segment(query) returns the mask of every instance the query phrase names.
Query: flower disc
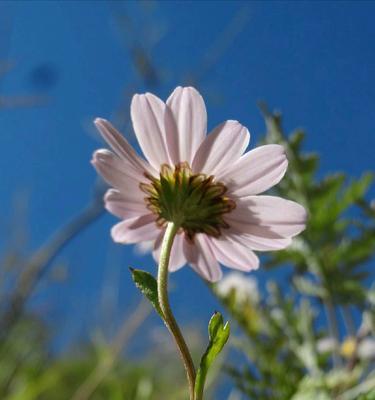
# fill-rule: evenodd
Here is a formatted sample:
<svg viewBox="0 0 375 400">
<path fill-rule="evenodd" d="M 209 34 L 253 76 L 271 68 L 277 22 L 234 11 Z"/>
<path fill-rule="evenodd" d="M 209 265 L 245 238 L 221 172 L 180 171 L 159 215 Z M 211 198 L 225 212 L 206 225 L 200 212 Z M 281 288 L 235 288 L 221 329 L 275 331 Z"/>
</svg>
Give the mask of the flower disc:
<svg viewBox="0 0 375 400">
<path fill-rule="evenodd" d="M 186 232 L 187 237 L 193 240 L 195 233 L 204 233 L 208 235 L 216 237 L 220 236 L 220 229 L 229 227 L 223 218 L 224 214 L 231 212 L 235 207 L 235 202 L 224 195 L 227 190 L 224 184 L 215 181 L 213 176 L 208 176 L 204 174 L 194 174 L 187 162 L 176 165 L 174 169 L 168 165 L 163 165 L 158 179 L 148 174 L 144 174 L 151 183 L 141 183 L 139 187 L 149 196 L 145 199 L 148 208 L 157 215 L 157 223 L 163 227 L 167 221 L 173 222 Z"/>
</svg>

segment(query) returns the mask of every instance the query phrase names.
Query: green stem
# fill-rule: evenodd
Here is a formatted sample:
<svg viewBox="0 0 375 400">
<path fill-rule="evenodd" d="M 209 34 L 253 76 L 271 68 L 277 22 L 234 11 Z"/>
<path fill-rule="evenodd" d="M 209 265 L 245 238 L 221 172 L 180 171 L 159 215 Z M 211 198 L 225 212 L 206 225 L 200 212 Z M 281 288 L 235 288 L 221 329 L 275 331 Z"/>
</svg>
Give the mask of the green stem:
<svg viewBox="0 0 375 400">
<path fill-rule="evenodd" d="M 201 369 L 201 367 L 198 371 L 195 387 L 195 399 L 193 400 L 203 400 L 203 394 L 205 383 L 206 378 L 207 374 L 207 368 Z"/>
<path fill-rule="evenodd" d="M 168 269 L 170 256 L 174 238 L 178 230 L 178 226 L 171 222 L 169 222 L 163 239 L 160 257 L 157 283 L 158 281 L 158 294 L 159 304 L 163 314 L 165 323 L 173 337 L 181 356 L 186 372 L 189 386 L 190 400 L 194 400 L 195 368 L 190 353 L 183 336 L 170 308 L 168 293 Z"/>
<path fill-rule="evenodd" d="M 327 318 L 328 325 L 329 331 L 331 338 L 335 340 L 338 345 L 340 342 L 340 336 L 337 322 L 336 317 L 335 306 L 329 294 L 328 296 L 323 302 Z M 335 345 L 333 352 L 333 364 L 335 368 L 342 366 L 339 350 Z"/>
</svg>

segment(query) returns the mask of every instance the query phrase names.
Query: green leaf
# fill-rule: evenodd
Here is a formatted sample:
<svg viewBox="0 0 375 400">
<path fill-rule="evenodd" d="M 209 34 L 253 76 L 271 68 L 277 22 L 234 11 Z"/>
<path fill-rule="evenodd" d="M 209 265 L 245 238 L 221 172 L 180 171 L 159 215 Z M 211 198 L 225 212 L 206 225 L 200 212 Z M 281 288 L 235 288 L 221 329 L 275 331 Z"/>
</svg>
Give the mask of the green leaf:
<svg viewBox="0 0 375 400">
<path fill-rule="evenodd" d="M 301 130 L 297 130 L 293 132 L 292 133 L 288 139 L 291 150 L 295 153 L 300 153 L 301 151 L 302 144 L 305 138 L 305 132 Z"/>
<path fill-rule="evenodd" d="M 323 299 L 327 297 L 327 293 L 325 288 L 323 287 L 318 283 L 316 283 L 302 276 L 297 276 L 293 278 L 293 282 L 298 291 L 303 294 L 308 296 L 317 297 L 321 299 Z"/>
<path fill-rule="evenodd" d="M 230 333 L 230 327 L 228 322 L 224 325 L 223 319 L 221 313 L 215 312 L 211 318 L 209 322 L 208 328 L 209 336 L 209 344 L 205 352 L 202 357 L 199 368 L 197 373 L 195 385 L 195 399 L 200 400 L 202 399 L 205 382 L 208 370 L 214 361 L 217 356 L 221 351 L 226 343 L 229 337 Z"/>
<path fill-rule="evenodd" d="M 158 297 L 157 282 L 153 275 L 145 271 L 137 269 L 130 268 L 132 275 L 133 280 L 138 289 L 144 294 L 151 303 L 155 309 L 162 318 L 164 320 L 163 314 L 159 304 Z"/>
<path fill-rule="evenodd" d="M 369 172 L 362 175 L 362 177 L 352 182 L 346 189 L 342 197 L 341 202 L 343 204 L 343 208 L 361 199 L 366 193 L 369 187 L 374 179 L 374 174 Z"/>
<path fill-rule="evenodd" d="M 308 154 L 301 155 L 299 160 L 301 172 L 303 174 L 308 174 L 310 177 L 316 171 L 318 164 L 319 160 L 319 156 L 315 153 L 308 153 Z"/>
<path fill-rule="evenodd" d="M 375 400 L 375 389 L 372 390 L 366 394 L 360 394 L 357 400 Z"/>
</svg>

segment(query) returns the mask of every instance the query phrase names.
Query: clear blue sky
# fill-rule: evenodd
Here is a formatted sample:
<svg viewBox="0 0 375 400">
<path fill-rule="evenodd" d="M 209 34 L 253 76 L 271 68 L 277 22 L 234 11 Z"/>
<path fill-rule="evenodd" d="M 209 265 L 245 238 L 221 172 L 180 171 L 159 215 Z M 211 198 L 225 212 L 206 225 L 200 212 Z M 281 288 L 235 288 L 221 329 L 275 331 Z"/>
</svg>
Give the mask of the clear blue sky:
<svg viewBox="0 0 375 400">
<path fill-rule="evenodd" d="M 0 96 L 41 94 L 48 97 L 48 103 L 42 106 L 0 109 L 0 183 L 0 242 L 4 243 L 10 233 L 6 224 L 10 222 L 15 196 L 28 193 L 28 215 L 29 251 L 37 247 L 71 216 L 77 213 L 90 198 L 96 175 L 89 162 L 92 152 L 101 145 L 91 126 L 91 120 L 97 116 L 115 120 L 117 110 L 127 128 L 129 94 L 148 90 L 165 99 L 174 87 L 193 80 L 208 102 L 209 128 L 226 119 L 237 119 L 250 129 L 253 146 L 261 136 L 265 126 L 255 103 L 262 98 L 272 107 L 283 110 L 286 128 L 304 127 L 308 133 L 306 149 L 321 153 L 321 174 L 342 170 L 355 177 L 374 167 L 375 43 L 375 2 L 294 2 L 214 2 L 94 2 L 90 1 L 42 2 L 0 2 L 0 61 L 12 61 L 15 67 L 0 79 Z M 104 297 L 116 299 L 119 291 L 117 310 L 131 308 L 139 297 L 131 282 L 127 267 L 131 266 L 154 270 L 153 259 L 135 255 L 131 247 L 116 246 L 110 240 L 109 231 L 116 218 L 106 215 L 71 244 L 58 260 L 68 265 L 68 280 L 63 284 L 54 284 L 48 289 L 42 286 L 33 306 L 52 320 L 61 340 L 84 332 L 85 327 L 103 320 L 98 304 Z M 179 319 L 204 325 L 217 305 L 197 276 L 186 268 L 172 277 L 175 288 L 172 298 Z M 139 46 L 144 50 L 157 71 L 155 78 L 145 82 L 135 67 L 133 54 L 139 54 Z M 126 129 L 129 139 L 135 144 L 131 131 Z M 257 274 L 263 281 L 266 275 L 260 270 Z"/>
</svg>

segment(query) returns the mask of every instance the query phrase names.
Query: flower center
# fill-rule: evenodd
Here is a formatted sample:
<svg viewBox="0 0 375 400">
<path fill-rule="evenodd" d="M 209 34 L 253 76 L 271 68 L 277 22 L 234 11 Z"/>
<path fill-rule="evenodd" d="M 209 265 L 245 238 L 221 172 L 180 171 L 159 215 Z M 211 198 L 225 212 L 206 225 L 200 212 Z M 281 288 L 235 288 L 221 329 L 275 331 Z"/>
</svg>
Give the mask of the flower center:
<svg viewBox="0 0 375 400">
<path fill-rule="evenodd" d="M 193 240 L 196 233 L 204 233 L 216 237 L 220 236 L 222 228 L 230 228 L 223 218 L 224 214 L 231 212 L 236 206 L 234 201 L 225 196 L 227 189 L 221 182 L 216 182 L 213 176 L 208 176 L 204 174 L 194 174 L 187 162 L 177 164 L 174 168 L 165 164 L 161 166 L 159 178 L 155 178 L 147 173 L 144 174 L 151 183 L 140 183 L 140 189 L 148 195 L 145 199 L 147 204 L 147 208 L 157 215 L 156 223 L 160 226 L 164 226 L 168 221 L 176 224 L 186 233 L 187 237 Z"/>
</svg>

